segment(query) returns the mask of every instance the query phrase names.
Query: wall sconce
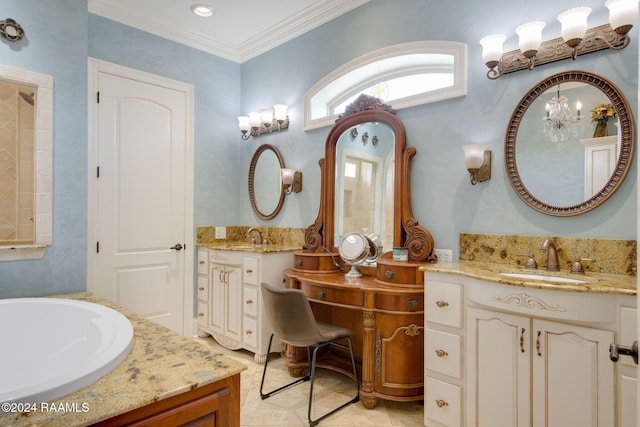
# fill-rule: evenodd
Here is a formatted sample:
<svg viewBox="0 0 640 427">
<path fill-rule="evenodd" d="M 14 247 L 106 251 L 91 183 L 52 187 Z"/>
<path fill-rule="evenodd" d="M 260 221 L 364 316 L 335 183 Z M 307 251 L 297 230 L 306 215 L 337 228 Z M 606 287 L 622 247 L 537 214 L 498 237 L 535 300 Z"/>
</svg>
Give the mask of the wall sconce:
<svg viewBox="0 0 640 427">
<path fill-rule="evenodd" d="M 489 147 L 485 144 L 467 144 L 463 145 L 465 165 L 470 174 L 470 180 L 472 185 L 474 185 L 478 182 L 482 182 L 491 179 L 491 151 L 486 149 Z"/>
<path fill-rule="evenodd" d="M 283 168 L 281 170 L 282 182 L 283 188 L 286 195 L 289 195 L 293 193 L 299 193 L 302 189 L 302 173 L 293 169 Z"/>
<path fill-rule="evenodd" d="M 253 112 L 246 116 L 238 116 L 238 123 L 242 136 L 242 140 L 248 140 L 251 136 L 255 137 L 281 130 L 288 129 L 289 125 L 289 118 L 287 114 L 288 105 L 283 104 L 276 104 L 271 108 L 263 108 L 260 113 Z"/>
<path fill-rule="evenodd" d="M 493 81 L 505 74 L 525 69 L 533 69 L 534 65 L 540 65 L 568 58 L 576 59 L 580 55 L 606 49 L 622 50 L 630 44 L 630 38 L 628 34 L 638 17 L 638 0 L 606 0 L 605 5 L 609 10 L 609 23 L 588 30 L 587 19 L 591 11 L 589 7 L 579 7 L 568 10 L 560 14 L 558 18 L 561 24 L 561 37 L 542 42 L 541 33 L 544 26 L 543 22 L 533 22 L 522 25 L 516 29 L 519 39 L 519 50 L 502 53 L 503 44 L 507 37 L 501 34 L 494 34 L 481 38 L 480 43 L 483 48 L 483 59 L 488 68 L 487 77 Z"/>
</svg>

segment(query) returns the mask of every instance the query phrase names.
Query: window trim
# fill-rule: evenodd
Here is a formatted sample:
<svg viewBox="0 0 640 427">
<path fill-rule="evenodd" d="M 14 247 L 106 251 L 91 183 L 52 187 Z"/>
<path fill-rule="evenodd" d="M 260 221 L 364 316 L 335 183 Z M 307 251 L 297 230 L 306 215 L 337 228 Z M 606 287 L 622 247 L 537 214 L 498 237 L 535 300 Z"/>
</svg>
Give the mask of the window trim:
<svg viewBox="0 0 640 427">
<path fill-rule="evenodd" d="M 454 56 L 454 85 L 449 87 L 390 101 L 394 109 L 397 110 L 467 95 L 467 47 L 465 43 L 449 41 L 419 41 L 399 44 L 390 46 L 367 53 L 344 64 L 325 76 L 310 88 L 304 95 L 304 130 L 306 131 L 323 127 L 333 125 L 338 115 L 331 115 L 315 119 L 311 119 L 311 100 L 328 85 L 337 79 L 361 67 L 380 60 L 398 56 L 413 54 L 445 54 Z"/>
</svg>

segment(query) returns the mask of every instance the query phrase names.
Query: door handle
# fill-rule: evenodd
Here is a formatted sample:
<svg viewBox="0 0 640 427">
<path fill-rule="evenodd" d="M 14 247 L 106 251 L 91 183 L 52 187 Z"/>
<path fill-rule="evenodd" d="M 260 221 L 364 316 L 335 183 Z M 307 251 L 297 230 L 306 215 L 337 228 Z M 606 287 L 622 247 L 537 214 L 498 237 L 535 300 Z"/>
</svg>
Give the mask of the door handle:
<svg viewBox="0 0 640 427">
<path fill-rule="evenodd" d="M 638 363 L 638 342 L 636 339 L 631 346 L 624 346 L 614 343 L 610 344 L 609 350 L 610 352 L 610 359 L 614 362 L 618 361 L 620 355 L 627 355 L 632 357 L 636 366 Z"/>
<path fill-rule="evenodd" d="M 170 249 L 176 249 L 174 250 L 179 251 L 183 249 L 183 245 L 179 243 L 169 248 Z"/>
</svg>

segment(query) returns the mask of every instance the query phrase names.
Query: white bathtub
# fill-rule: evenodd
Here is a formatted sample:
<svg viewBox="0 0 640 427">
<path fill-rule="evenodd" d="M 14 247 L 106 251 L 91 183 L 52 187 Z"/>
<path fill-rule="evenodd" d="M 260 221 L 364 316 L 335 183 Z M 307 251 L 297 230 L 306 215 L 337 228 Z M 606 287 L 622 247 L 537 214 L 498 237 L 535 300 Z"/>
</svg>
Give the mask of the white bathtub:
<svg viewBox="0 0 640 427">
<path fill-rule="evenodd" d="M 36 403 L 47 402 L 81 389 L 105 375 L 125 360 L 133 346 L 133 328 L 129 320 L 122 314 L 105 306 L 82 301 L 53 298 L 19 298 L 0 300 L 0 402 L 23 402 Z"/>
</svg>

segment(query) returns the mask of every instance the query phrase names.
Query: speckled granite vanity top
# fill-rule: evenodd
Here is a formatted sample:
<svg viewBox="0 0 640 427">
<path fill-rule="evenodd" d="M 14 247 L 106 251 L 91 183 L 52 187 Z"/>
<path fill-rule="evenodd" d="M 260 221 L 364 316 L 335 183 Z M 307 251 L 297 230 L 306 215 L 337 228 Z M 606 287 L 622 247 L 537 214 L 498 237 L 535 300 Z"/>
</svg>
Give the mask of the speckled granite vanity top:
<svg viewBox="0 0 640 427">
<path fill-rule="evenodd" d="M 232 251 L 240 251 L 261 253 L 282 252 L 293 251 L 302 249 L 302 247 L 289 244 L 269 244 L 265 245 L 259 244 L 248 244 L 245 242 L 223 242 L 219 243 L 213 243 L 199 244 L 199 246 L 210 249 Z"/>
<path fill-rule="evenodd" d="M 26 413 L 8 413 L 0 412 L 0 426 L 80 426 L 89 425 L 166 398 L 171 397 L 237 374 L 245 369 L 245 366 L 224 355 L 215 353 L 212 349 L 99 298 L 85 292 L 55 296 L 59 297 L 87 301 L 101 304 L 118 310 L 130 320 L 134 328 L 134 343 L 133 348 L 127 359 L 111 372 L 89 386 L 50 403 L 55 407 L 61 404 L 78 410 L 41 411 Z M 37 339 L 37 337 L 25 337 L 25 339 Z"/>
<path fill-rule="evenodd" d="M 513 286 L 562 291 L 628 295 L 637 295 L 637 277 L 631 275 L 596 273 L 588 272 L 584 275 L 572 274 L 565 270 L 556 272 L 548 271 L 544 269 L 531 269 L 503 264 L 468 261 L 459 261 L 461 262 L 428 264 L 420 268 L 423 271 L 432 271 L 441 273 L 461 275 L 477 279 Z M 548 280 L 543 280 L 506 276 L 513 273 L 528 275 L 540 275 L 584 281 L 584 283 L 555 283 Z"/>
</svg>

